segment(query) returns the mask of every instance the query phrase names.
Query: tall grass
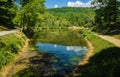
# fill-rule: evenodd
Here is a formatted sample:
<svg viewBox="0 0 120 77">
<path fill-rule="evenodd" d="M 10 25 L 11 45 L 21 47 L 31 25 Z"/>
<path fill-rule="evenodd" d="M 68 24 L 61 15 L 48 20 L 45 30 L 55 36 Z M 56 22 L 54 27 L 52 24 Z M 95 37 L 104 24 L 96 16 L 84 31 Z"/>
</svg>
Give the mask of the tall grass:
<svg viewBox="0 0 120 77">
<path fill-rule="evenodd" d="M 0 37 L 0 68 L 8 63 L 9 63 L 10 59 L 11 61 L 14 56 L 14 54 L 17 54 L 23 46 L 25 42 L 26 36 L 23 34 L 19 32 L 15 33 L 6 35 Z"/>
</svg>

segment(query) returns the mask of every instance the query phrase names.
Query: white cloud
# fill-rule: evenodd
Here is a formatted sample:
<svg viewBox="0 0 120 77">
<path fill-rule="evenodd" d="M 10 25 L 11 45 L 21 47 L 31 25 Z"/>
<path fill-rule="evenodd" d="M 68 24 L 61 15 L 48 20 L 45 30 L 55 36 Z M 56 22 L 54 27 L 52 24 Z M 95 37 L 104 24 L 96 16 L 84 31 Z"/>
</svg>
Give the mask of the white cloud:
<svg viewBox="0 0 120 77">
<path fill-rule="evenodd" d="M 73 51 L 78 52 L 82 50 L 88 51 L 87 50 L 87 48 L 86 47 L 74 46 L 67 46 L 66 49 L 68 51 L 75 50 Z"/>
<path fill-rule="evenodd" d="M 77 52 L 78 51 L 82 50 L 82 48 L 80 47 L 72 46 L 68 46 L 66 47 L 67 51 L 73 50 Z"/>
<path fill-rule="evenodd" d="M 55 3 L 54 8 L 58 8 L 58 5 L 56 4 Z"/>
<path fill-rule="evenodd" d="M 58 46 L 55 44 L 54 47 L 55 48 Z"/>
<path fill-rule="evenodd" d="M 90 1 L 86 3 L 81 2 L 81 1 L 78 0 L 74 2 L 70 1 L 67 3 L 67 6 L 70 7 L 91 7 L 92 5 L 91 6 L 91 1 Z"/>
</svg>

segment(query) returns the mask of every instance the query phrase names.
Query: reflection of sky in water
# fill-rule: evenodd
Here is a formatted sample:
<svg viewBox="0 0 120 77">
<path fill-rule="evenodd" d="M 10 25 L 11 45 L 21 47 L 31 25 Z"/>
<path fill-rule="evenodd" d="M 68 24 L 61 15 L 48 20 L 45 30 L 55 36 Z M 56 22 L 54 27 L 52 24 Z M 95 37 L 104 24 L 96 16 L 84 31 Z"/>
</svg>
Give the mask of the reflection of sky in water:
<svg viewBox="0 0 120 77">
<path fill-rule="evenodd" d="M 65 67 L 72 67 L 72 66 L 77 64 L 83 57 L 86 52 L 87 52 L 87 48 L 86 47 L 74 46 L 67 46 L 54 44 L 44 43 L 39 43 L 41 42 L 37 43 L 36 45 L 38 49 L 39 50 L 45 52 L 51 53 L 59 59 L 59 60 L 56 65 L 56 66 Z"/>
</svg>

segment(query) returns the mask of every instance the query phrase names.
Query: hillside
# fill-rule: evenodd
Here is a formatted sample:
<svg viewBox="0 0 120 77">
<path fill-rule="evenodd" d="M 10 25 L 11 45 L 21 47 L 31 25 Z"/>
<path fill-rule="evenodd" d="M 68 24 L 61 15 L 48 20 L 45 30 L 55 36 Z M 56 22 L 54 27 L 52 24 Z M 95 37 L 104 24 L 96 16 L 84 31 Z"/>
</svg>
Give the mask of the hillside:
<svg viewBox="0 0 120 77">
<path fill-rule="evenodd" d="M 84 13 L 90 11 L 94 11 L 93 8 L 80 7 L 64 7 L 60 8 L 55 8 L 47 9 L 47 12 L 51 13 L 55 14 L 53 13 L 59 14 L 57 13 L 61 13 L 74 12 L 74 13 L 79 12 Z"/>
<path fill-rule="evenodd" d="M 93 8 L 85 8 L 81 7 L 83 8 L 71 7 L 65 7 L 61 8 L 57 8 L 47 9 L 47 12 L 54 15 L 55 16 L 59 19 L 62 18 L 60 19 L 64 19 L 68 21 L 69 21 L 69 22 L 73 27 L 73 25 L 76 26 L 92 26 L 93 23 L 95 19 L 94 20 L 95 13 Z"/>
</svg>

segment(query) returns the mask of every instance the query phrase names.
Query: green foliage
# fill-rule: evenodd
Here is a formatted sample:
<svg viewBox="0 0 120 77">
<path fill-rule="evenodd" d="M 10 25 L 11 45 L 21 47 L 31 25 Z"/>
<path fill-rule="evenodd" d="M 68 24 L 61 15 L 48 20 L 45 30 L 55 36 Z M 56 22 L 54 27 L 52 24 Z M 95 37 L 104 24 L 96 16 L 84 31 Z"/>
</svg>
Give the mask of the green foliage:
<svg viewBox="0 0 120 77">
<path fill-rule="evenodd" d="M 44 3 L 43 5 L 44 0 L 28 0 L 30 1 L 23 0 L 22 5 L 22 9 L 19 11 L 18 11 L 17 15 L 14 19 L 14 23 L 22 28 L 24 33 L 29 37 L 32 37 L 33 33 L 34 35 L 34 30 L 36 26 L 40 26 L 38 27 L 42 26 L 43 16 L 45 10 L 44 7 Z"/>
<path fill-rule="evenodd" d="M 0 39 L 0 68 L 6 64 L 10 62 L 10 61 L 14 56 L 14 54 L 17 54 L 23 46 L 26 38 L 23 33 L 22 35 L 19 31 L 18 33 L 16 33 L 9 35 L 1 36 Z"/>
<path fill-rule="evenodd" d="M 36 42 L 34 44 L 37 42 L 45 42 L 57 44 L 69 45 L 69 46 L 73 45 L 78 46 L 86 46 L 86 41 L 85 43 L 84 36 L 83 35 L 78 33 L 78 31 L 73 31 L 75 32 L 66 29 L 66 31 L 62 30 L 58 30 L 54 31 L 50 30 L 44 30 L 40 32 L 35 33 L 33 37 L 33 41 Z"/>
<path fill-rule="evenodd" d="M 14 8 L 12 7 L 14 7 L 13 0 L 0 0 L 0 25 L 4 25 L 6 27 L 10 28 L 14 28 L 14 25 L 12 21 L 15 16 L 15 12 L 16 13 Z"/>
</svg>

